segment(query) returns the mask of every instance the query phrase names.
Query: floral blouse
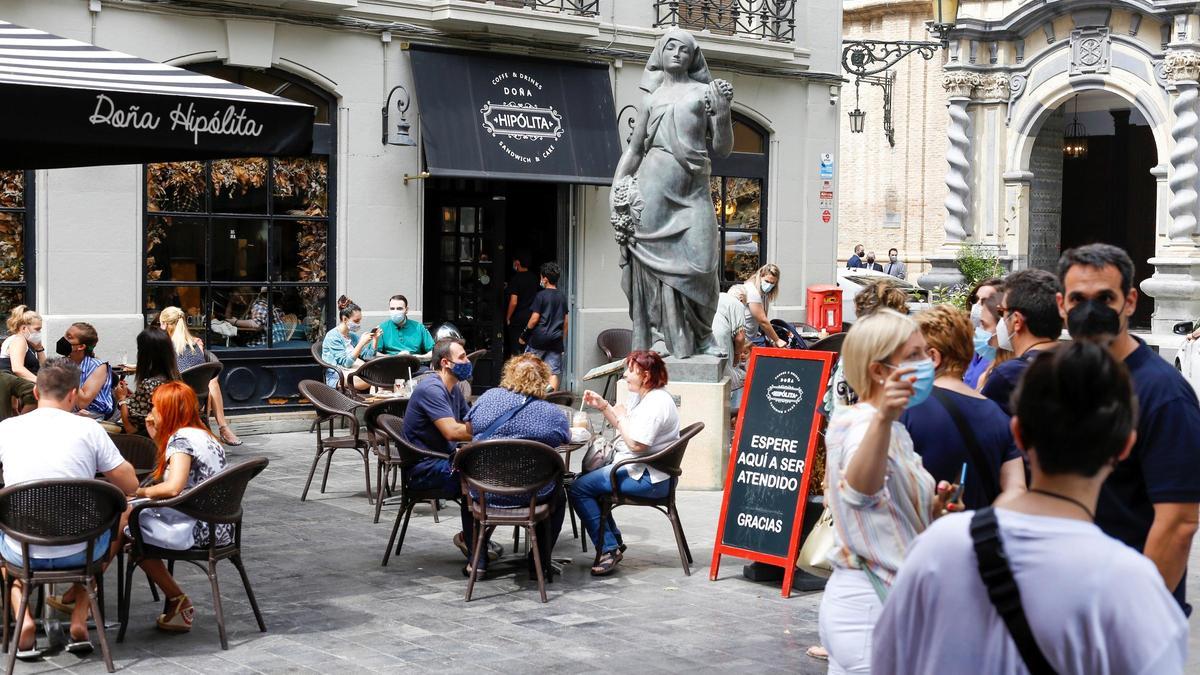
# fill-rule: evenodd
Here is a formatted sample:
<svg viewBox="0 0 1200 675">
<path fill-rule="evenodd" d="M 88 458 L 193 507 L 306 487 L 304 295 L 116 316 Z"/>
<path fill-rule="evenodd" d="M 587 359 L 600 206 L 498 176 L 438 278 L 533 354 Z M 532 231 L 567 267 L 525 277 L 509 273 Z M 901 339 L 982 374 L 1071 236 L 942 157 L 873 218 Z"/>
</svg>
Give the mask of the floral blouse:
<svg viewBox="0 0 1200 675">
<path fill-rule="evenodd" d="M 135 389 L 131 396 L 128 408 L 130 421 L 135 427 L 135 433 L 148 436 L 145 422 L 152 409 L 152 398 L 154 391 L 169 379 L 164 376 L 154 376 L 138 380 Z"/>
<path fill-rule="evenodd" d="M 192 427 L 183 427 L 169 438 L 166 449 L 166 459 L 168 466 L 173 455 L 179 453 L 191 454 L 192 460 L 185 490 L 191 488 L 225 468 L 227 464 L 223 446 L 206 430 Z M 193 547 L 207 547 L 209 542 L 208 523 L 196 520 L 192 530 Z M 217 524 L 217 545 L 225 545 L 232 542 L 233 524 Z"/>
</svg>

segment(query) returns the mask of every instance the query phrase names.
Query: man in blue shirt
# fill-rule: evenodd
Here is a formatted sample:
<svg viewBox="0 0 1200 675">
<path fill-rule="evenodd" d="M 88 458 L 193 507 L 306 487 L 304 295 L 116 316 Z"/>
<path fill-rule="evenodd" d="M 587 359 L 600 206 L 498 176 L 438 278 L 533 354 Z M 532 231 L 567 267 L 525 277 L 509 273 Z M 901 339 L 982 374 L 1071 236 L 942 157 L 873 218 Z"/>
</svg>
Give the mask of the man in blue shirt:
<svg viewBox="0 0 1200 675">
<path fill-rule="evenodd" d="M 1200 404 L 1191 385 L 1175 369 L 1141 340 L 1128 333 L 1128 323 L 1136 308 L 1138 292 L 1133 283 L 1134 265 L 1126 252 L 1112 245 L 1093 244 L 1068 250 L 1059 260 L 1059 275 L 1065 288 L 1057 300 L 1073 339 L 1104 341 L 1112 354 L 1129 368 L 1138 404 L 1137 438 L 1129 457 L 1117 464 L 1111 476 L 1103 483 L 1096 513 L 1096 524 L 1109 535 L 1144 553 L 1157 567 L 1167 586 L 1187 615 L 1191 613 L 1185 597 L 1186 566 L 1194 533 L 1200 520 L 1200 444 L 1195 435 L 1200 426 Z"/>
<path fill-rule="evenodd" d="M 1063 324 L 1057 300 L 1062 288 L 1054 274 L 1041 270 L 1027 269 L 1011 273 L 1004 279 L 1005 289 L 1004 300 L 999 308 L 1000 319 L 997 325 L 997 343 L 1000 348 L 1013 352 L 1016 357 L 995 367 L 987 379 L 981 393 L 999 404 L 1006 414 L 1012 415 L 1009 407 L 1012 394 L 1031 359 L 1040 351 L 1054 348 L 1061 334 Z"/>
</svg>

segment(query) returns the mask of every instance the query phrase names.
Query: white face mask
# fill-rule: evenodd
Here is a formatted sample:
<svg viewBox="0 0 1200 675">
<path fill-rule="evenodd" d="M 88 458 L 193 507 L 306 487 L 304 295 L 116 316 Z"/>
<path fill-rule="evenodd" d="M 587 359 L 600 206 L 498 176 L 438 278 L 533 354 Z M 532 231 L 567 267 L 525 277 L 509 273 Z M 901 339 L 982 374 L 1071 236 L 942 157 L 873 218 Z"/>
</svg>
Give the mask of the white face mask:
<svg viewBox="0 0 1200 675">
<path fill-rule="evenodd" d="M 1012 342 L 1012 338 L 1005 318 L 1001 318 L 997 324 L 996 336 L 997 346 L 1002 349 L 1010 351 L 1015 351 Z"/>
<path fill-rule="evenodd" d="M 981 303 L 976 303 L 971 307 L 970 314 L 970 318 L 974 326 L 978 327 L 981 326 L 982 314 L 983 309 Z"/>
<path fill-rule="evenodd" d="M 347 321 L 347 327 L 350 332 L 357 333 L 361 327 L 361 323 L 353 321 Z"/>
<path fill-rule="evenodd" d="M 763 281 L 760 285 L 762 291 L 768 293 L 775 287 L 774 283 Z"/>
</svg>

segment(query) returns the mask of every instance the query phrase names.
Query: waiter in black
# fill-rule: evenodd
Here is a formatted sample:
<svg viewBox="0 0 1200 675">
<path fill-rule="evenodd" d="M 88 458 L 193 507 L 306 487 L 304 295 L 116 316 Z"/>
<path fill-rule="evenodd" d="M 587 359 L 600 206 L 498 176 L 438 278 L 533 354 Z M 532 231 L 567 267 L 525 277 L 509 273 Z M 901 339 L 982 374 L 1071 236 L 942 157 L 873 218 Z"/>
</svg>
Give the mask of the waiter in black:
<svg viewBox="0 0 1200 675">
<path fill-rule="evenodd" d="M 506 308 L 505 333 L 506 357 L 524 352 L 524 347 L 518 344 L 518 340 L 530 317 L 532 301 L 539 290 L 539 276 L 530 270 L 532 260 L 528 251 L 518 250 L 513 259 L 513 274 L 508 281 L 506 288 Z"/>
</svg>

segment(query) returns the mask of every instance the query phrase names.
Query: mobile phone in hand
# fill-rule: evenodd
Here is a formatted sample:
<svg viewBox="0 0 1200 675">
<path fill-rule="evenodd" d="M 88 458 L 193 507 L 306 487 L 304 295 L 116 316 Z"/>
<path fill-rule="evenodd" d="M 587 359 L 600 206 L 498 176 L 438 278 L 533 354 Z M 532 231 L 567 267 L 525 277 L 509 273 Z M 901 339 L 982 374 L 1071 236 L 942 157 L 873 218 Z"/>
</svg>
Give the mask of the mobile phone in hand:
<svg viewBox="0 0 1200 675">
<path fill-rule="evenodd" d="M 961 503 L 965 487 L 968 465 L 965 461 L 962 465 L 960 472 L 960 476 L 955 489 L 948 503 Z"/>
</svg>

